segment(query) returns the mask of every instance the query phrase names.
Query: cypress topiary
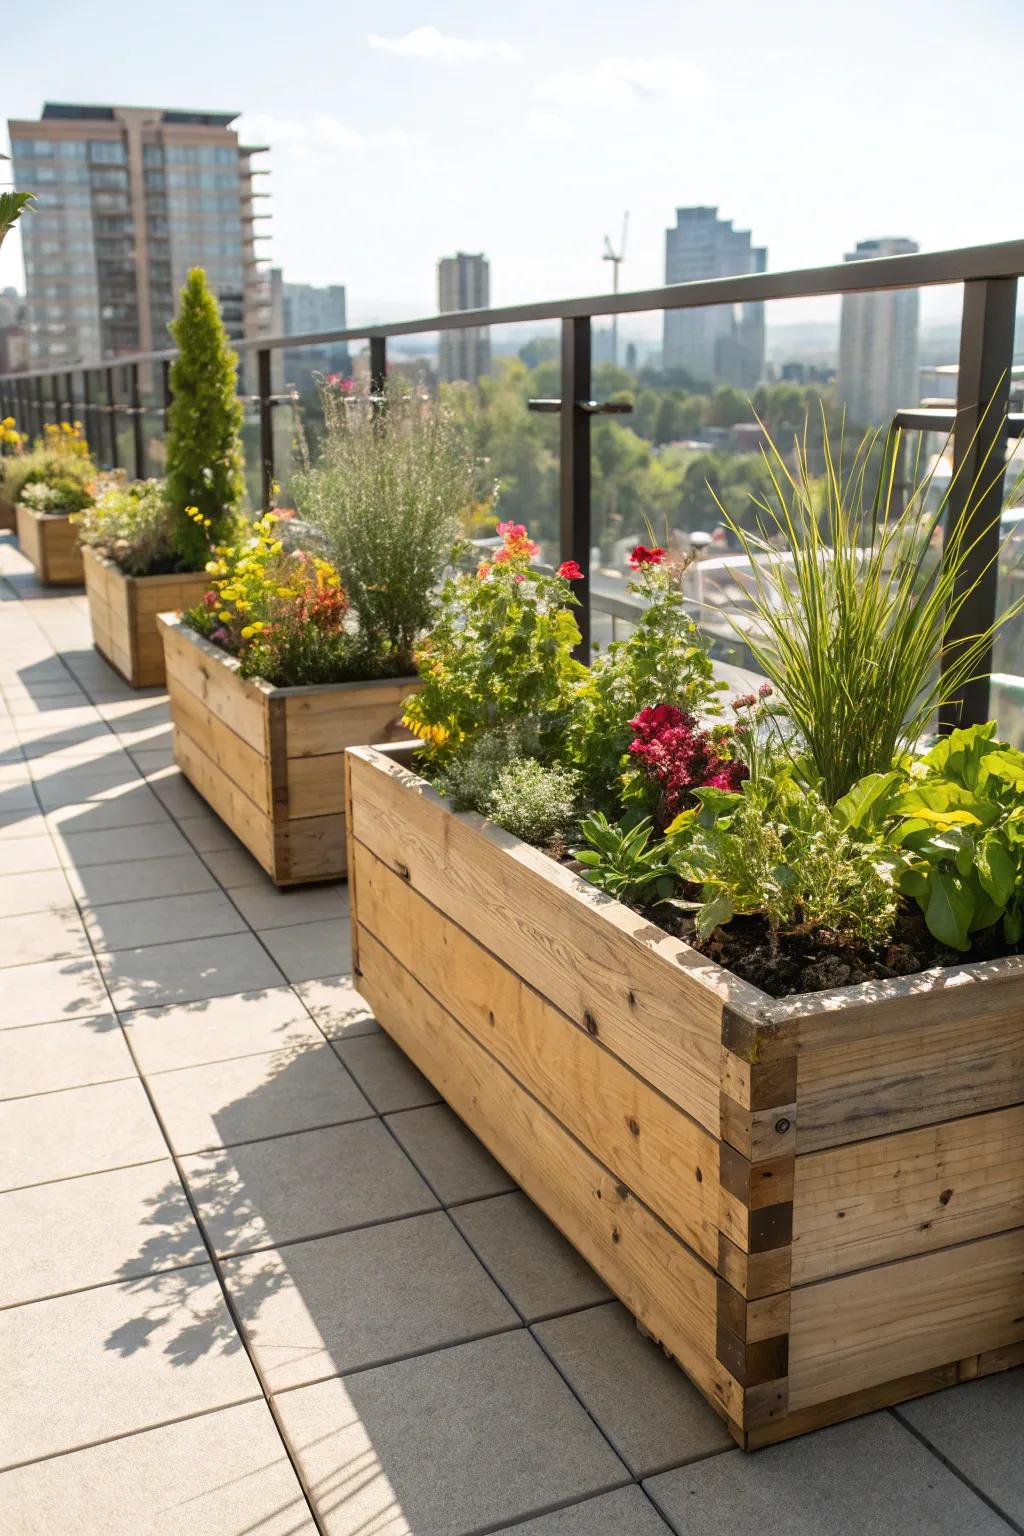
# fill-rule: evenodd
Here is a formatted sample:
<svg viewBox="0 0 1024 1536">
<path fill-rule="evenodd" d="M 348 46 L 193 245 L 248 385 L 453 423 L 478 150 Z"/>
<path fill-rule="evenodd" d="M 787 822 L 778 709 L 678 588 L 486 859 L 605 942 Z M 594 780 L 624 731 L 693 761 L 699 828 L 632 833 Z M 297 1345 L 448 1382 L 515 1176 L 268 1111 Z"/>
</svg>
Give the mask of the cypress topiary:
<svg viewBox="0 0 1024 1536">
<path fill-rule="evenodd" d="M 242 406 L 237 395 L 237 356 L 230 345 L 215 299 L 202 268 L 193 268 L 182 290 L 178 316 L 169 327 L 179 351 L 170 371 L 171 400 L 166 445 L 166 497 L 173 515 L 172 542 L 182 570 L 201 571 L 209 558 L 209 545 L 229 542 L 244 494 L 244 462 L 241 442 Z M 208 529 L 185 514 L 193 506 L 209 521 Z"/>
</svg>

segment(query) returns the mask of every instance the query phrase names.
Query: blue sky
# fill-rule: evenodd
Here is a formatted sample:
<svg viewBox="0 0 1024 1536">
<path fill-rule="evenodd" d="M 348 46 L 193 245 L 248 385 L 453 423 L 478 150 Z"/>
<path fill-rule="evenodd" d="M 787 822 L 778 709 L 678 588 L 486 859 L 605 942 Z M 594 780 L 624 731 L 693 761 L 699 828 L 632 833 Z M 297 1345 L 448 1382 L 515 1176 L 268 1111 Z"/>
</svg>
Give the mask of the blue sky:
<svg viewBox="0 0 1024 1536">
<path fill-rule="evenodd" d="M 1024 12 L 1013 0 L 978 0 L 970 7 L 940 8 L 913 0 L 859 0 L 858 4 L 692 0 L 520 0 L 514 7 L 362 1 L 181 0 L 176 4 L 44 0 L 7 21 L 3 116 L 37 116 L 44 98 L 241 110 L 250 137 L 271 144 L 272 258 L 294 280 L 347 283 L 353 321 L 434 312 L 435 259 L 455 248 L 487 251 L 495 303 L 603 290 L 610 279 L 600 248 L 629 208 L 631 224 L 623 286 L 646 287 L 662 281 L 664 230 L 677 204 L 711 202 L 767 246 L 773 270 L 837 260 L 860 237 L 905 233 L 930 249 L 1022 236 L 1021 203 L 1006 154 L 1019 135 L 1019 84 Z M 0 253 L 0 283 L 22 284 L 20 250 L 12 237 Z M 830 312 L 821 305 L 773 306 L 773 320 L 799 320 Z M 953 300 L 933 296 L 924 313 L 952 313 Z"/>
</svg>

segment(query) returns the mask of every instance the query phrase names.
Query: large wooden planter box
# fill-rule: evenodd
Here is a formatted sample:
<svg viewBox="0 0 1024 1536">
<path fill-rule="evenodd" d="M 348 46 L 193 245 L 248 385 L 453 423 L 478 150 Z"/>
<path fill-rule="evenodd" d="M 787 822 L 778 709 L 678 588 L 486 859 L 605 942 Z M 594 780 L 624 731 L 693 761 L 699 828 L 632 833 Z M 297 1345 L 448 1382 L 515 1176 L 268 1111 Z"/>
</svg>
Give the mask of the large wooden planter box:
<svg viewBox="0 0 1024 1536">
<path fill-rule="evenodd" d="M 94 644 L 107 661 L 135 688 L 157 686 L 165 681 L 164 652 L 156 617 L 160 612 L 191 608 L 201 600 L 210 583 L 208 575 L 195 573 L 134 577 L 125 574 L 114 561 L 87 547 L 83 551 L 84 577 Z"/>
<path fill-rule="evenodd" d="M 279 885 L 338 879 L 346 873 L 343 763 L 346 746 L 367 742 L 386 742 L 408 738 L 401 724 L 402 702 L 420 684 L 417 678 L 320 686 L 281 688 L 239 677 L 237 662 L 189 628 L 177 614 L 159 615 L 171 708 L 175 759 L 186 777 Z"/>
<path fill-rule="evenodd" d="M 1024 957 L 776 1001 L 747 985 L 508 834 L 451 806 L 404 766 L 406 753 L 357 748 L 346 755 L 355 980 L 382 1026 L 726 1419 L 740 1446 L 751 1448 L 1024 1362 Z"/>
<path fill-rule="evenodd" d="M 39 512 L 20 503 L 16 507 L 17 531 L 20 549 L 33 565 L 41 582 L 45 585 L 82 585 L 84 578 L 82 555 L 77 540 L 77 534 L 69 514 Z"/>
</svg>

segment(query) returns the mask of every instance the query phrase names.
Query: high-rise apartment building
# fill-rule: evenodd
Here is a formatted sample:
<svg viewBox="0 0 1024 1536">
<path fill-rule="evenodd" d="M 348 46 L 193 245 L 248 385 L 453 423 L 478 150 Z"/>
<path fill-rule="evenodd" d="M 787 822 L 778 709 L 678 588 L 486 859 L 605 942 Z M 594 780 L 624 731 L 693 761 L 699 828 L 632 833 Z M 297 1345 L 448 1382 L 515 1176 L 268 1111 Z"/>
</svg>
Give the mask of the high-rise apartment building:
<svg viewBox="0 0 1024 1536">
<path fill-rule="evenodd" d="M 919 404 L 918 346 L 919 328 L 919 293 L 913 290 L 842 295 L 837 393 L 852 425 L 865 426 L 885 426 L 896 410 Z M 844 259 L 848 262 L 917 252 L 919 246 L 910 239 L 893 237 L 861 241 Z"/>
<path fill-rule="evenodd" d="M 340 285 L 321 286 L 283 282 L 283 330 L 289 336 L 346 329 L 346 289 Z M 288 384 L 303 390 L 309 387 L 316 374 L 350 376 L 351 361 L 347 343 L 341 342 L 320 344 L 301 348 L 289 348 L 284 350 L 284 368 Z"/>
<path fill-rule="evenodd" d="M 489 263 L 483 254 L 460 253 L 438 261 L 438 303 L 440 312 L 461 311 L 488 307 L 490 302 Z M 474 381 L 491 370 L 490 330 L 486 327 L 445 331 L 441 333 L 439 345 L 439 376 L 442 381 L 465 380 Z"/>
<path fill-rule="evenodd" d="M 765 354 L 764 305 L 760 303 L 665 311 L 662 367 L 685 370 L 696 382 L 731 385 L 751 391 L 763 378 Z M 676 226 L 666 231 L 665 284 L 765 272 L 767 249 L 752 246 L 750 231 L 735 230 L 731 220 L 720 219 L 715 207 L 689 207 L 676 209 Z"/>
<path fill-rule="evenodd" d="M 26 277 L 31 362 L 69 367 L 79 360 L 164 348 L 180 289 L 190 266 L 205 268 L 229 333 L 234 339 L 265 334 L 270 325 L 270 294 L 256 255 L 257 206 L 252 157 L 261 149 L 243 146 L 231 126 L 237 114 L 123 107 L 45 103 L 41 119 L 9 122 L 16 186 L 35 194 L 34 210 L 21 221 Z"/>
</svg>

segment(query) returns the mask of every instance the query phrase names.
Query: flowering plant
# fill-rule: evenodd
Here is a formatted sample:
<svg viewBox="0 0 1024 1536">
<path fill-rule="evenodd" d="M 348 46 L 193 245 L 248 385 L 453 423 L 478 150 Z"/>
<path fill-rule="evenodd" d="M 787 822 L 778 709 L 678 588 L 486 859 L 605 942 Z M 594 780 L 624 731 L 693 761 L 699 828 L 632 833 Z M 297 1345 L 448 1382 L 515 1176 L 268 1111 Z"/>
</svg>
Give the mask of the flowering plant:
<svg viewBox="0 0 1024 1536">
<path fill-rule="evenodd" d="M 19 453 L 6 462 L 4 472 L 5 493 L 14 503 L 23 500 L 23 493 L 28 486 L 40 486 L 46 489 L 30 494 L 29 503 L 38 502 L 37 510 L 73 512 L 89 505 L 95 496 L 97 472 L 80 422 L 45 423 L 42 435 L 36 439 L 30 451 Z M 14 432 L 14 437 L 26 441 L 20 434 Z"/>
<path fill-rule="evenodd" d="M 27 440 L 27 434 L 20 433 L 17 429 L 15 419 L 12 415 L 0 420 L 0 455 L 9 449 L 13 452 L 19 452 L 22 446 Z"/>
<path fill-rule="evenodd" d="M 627 751 L 636 767 L 625 774 L 624 800 L 640 800 L 653 815 L 656 826 L 663 831 L 691 801 L 696 788 L 708 786 L 734 792 L 750 774 L 746 764 L 735 755 L 736 745 L 733 729 L 724 723 L 709 730 L 700 729 L 694 716 L 671 705 L 661 704 L 643 709 L 630 723 L 636 734 Z"/>
</svg>

